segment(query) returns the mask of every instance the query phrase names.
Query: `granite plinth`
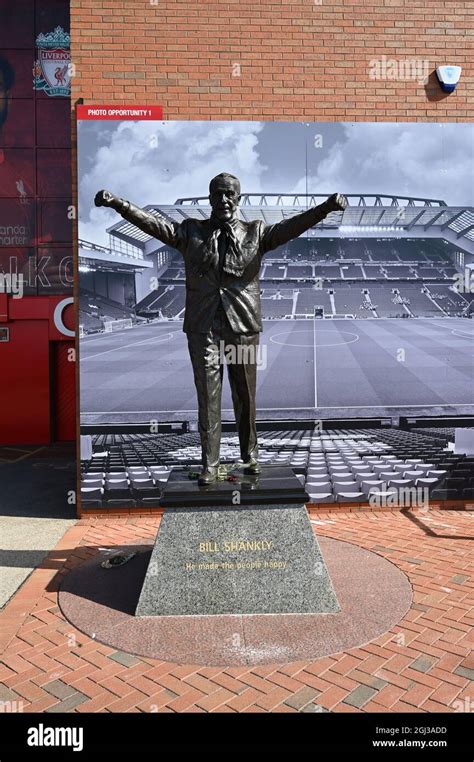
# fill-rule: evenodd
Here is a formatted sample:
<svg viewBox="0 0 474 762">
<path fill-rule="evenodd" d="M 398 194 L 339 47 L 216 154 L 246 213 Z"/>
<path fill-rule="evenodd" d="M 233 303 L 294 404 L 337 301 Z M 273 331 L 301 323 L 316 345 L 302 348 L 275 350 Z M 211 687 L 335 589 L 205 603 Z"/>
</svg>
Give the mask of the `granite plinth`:
<svg viewBox="0 0 474 762">
<path fill-rule="evenodd" d="M 164 514 L 136 608 L 136 616 L 168 616 L 242 614 L 310 613 L 334 613 L 340 609 L 316 538 L 313 533 L 304 505 L 280 504 L 275 505 L 222 506 L 203 508 L 170 508 Z"/>
<path fill-rule="evenodd" d="M 209 485 L 199 486 L 196 479 L 189 478 L 189 470 L 185 468 L 173 468 L 170 473 L 159 504 L 164 507 L 210 506 L 272 504 L 272 503 L 301 504 L 309 501 L 309 497 L 291 468 L 286 466 L 263 466 L 259 475 L 246 474 L 244 469 L 233 470 L 228 474 L 233 480 L 219 480 Z"/>
</svg>

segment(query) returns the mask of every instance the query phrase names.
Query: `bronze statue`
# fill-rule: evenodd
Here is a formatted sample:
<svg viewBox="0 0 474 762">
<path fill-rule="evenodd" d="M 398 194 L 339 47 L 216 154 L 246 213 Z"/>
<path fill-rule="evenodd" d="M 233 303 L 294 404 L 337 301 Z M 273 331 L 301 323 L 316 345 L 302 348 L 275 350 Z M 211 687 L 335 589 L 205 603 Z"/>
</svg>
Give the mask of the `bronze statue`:
<svg viewBox="0 0 474 762">
<path fill-rule="evenodd" d="M 241 456 L 246 474 L 259 473 L 256 421 L 256 353 L 262 329 L 259 274 L 263 255 L 297 237 L 326 217 L 330 212 L 345 209 L 348 201 L 342 194 L 334 194 L 321 204 L 274 225 L 267 225 L 259 220 L 245 222 L 237 217 L 240 198 L 240 183 L 237 177 L 223 172 L 212 179 L 209 186 L 209 197 L 212 213 L 208 220 L 186 219 L 180 223 L 162 219 L 104 190 L 97 192 L 95 206 L 110 206 L 138 228 L 183 254 L 186 276 L 186 305 L 183 329 L 187 336 L 198 401 L 198 426 L 201 440 L 203 469 L 197 483 L 204 485 L 214 482 L 218 474 L 221 432 L 221 397 L 224 361 L 214 348 L 223 346 L 235 349 L 238 362 L 227 363 L 233 403 L 239 437 Z"/>
</svg>

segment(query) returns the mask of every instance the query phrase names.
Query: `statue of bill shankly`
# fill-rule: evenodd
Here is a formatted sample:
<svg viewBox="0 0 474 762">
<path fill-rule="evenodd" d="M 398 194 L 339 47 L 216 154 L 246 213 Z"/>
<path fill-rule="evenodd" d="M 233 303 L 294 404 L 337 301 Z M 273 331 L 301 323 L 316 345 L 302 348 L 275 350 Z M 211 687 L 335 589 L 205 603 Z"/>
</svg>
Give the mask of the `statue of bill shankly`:
<svg viewBox="0 0 474 762">
<path fill-rule="evenodd" d="M 237 217 L 241 191 L 238 178 L 228 173 L 221 173 L 212 179 L 209 186 L 209 198 L 212 211 L 209 220 L 187 219 L 180 223 L 162 219 L 105 190 L 98 191 L 95 198 L 95 205 L 112 207 L 125 219 L 149 235 L 176 249 L 183 255 L 186 277 L 186 305 L 183 329 L 187 337 L 198 401 L 198 425 L 202 450 L 202 472 L 197 483 L 206 485 L 216 481 L 218 472 L 221 434 L 221 400 L 223 365 L 227 364 L 242 459 L 246 474 L 259 474 L 256 422 L 256 389 L 257 349 L 262 328 L 259 273 L 263 257 L 266 253 L 296 238 L 322 220 L 331 212 L 345 209 L 348 203 L 344 195 L 334 194 L 323 203 L 276 224 L 268 225 L 258 219 L 247 223 Z M 236 349 L 229 354 L 235 359 L 231 362 L 215 351 L 216 346 Z"/>
</svg>

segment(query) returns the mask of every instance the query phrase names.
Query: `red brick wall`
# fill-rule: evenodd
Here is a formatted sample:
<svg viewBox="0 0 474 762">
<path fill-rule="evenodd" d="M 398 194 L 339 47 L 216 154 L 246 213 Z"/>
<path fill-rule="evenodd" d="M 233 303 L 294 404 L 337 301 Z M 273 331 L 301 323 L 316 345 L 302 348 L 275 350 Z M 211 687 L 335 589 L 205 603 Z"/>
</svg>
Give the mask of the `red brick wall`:
<svg viewBox="0 0 474 762">
<path fill-rule="evenodd" d="M 71 0 L 72 59 L 78 69 L 72 85 L 72 101 L 82 96 L 86 103 L 142 102 L 163 104 L 166 118 L 354 121 L 358 120 L 463 121 L 474 117 L 473 35 L 474 7 L 463 0 L 310 0 L 150 0 Z M 427 62 L 430 77 L 427 86 L 415 80 L 371 79 L 369 61 L 385 57 L 391 74 L 389 60 Z M 442 93 L 432 72 L 441 63 L 462 65 L 464 74 L 456 92 L 448 96 Z"/>
</svg>

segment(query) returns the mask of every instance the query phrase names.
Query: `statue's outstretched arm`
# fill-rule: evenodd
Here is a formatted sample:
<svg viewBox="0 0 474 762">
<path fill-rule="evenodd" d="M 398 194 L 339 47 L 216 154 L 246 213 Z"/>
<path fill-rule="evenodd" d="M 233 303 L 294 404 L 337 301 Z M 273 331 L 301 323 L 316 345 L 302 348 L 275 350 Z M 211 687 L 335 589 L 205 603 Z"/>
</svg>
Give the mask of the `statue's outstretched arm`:
<svg viewBox="0 0 474 762">
<path fill-rule="evenodd" d="M 119 198 L 109 191 L 105 190 L 100 190 L 96 195 L 94 200 L 95 206 L 104 206 L 112 208 L 120 214 L 125 219 L 133 224 L 144 232 L 170 246 L 182 251 L 183 247 L 183 231 L 181 225 L 169 220 L 160 219 L 154 214 L 141 208 L 129 201 Z"/>
<path fill-rule="evenodd" d="M 324 202 L 303 212 L 274 225 L 266 226 L 263 231 L 260 247 L 263 254 L 278 247 L 296 238 L 322 220 L 329 214 L 334 211 L 343 211 L 347 206 L 348 202 L 344 195 L 336 193 L 331 196 Z"/>
</svg>

